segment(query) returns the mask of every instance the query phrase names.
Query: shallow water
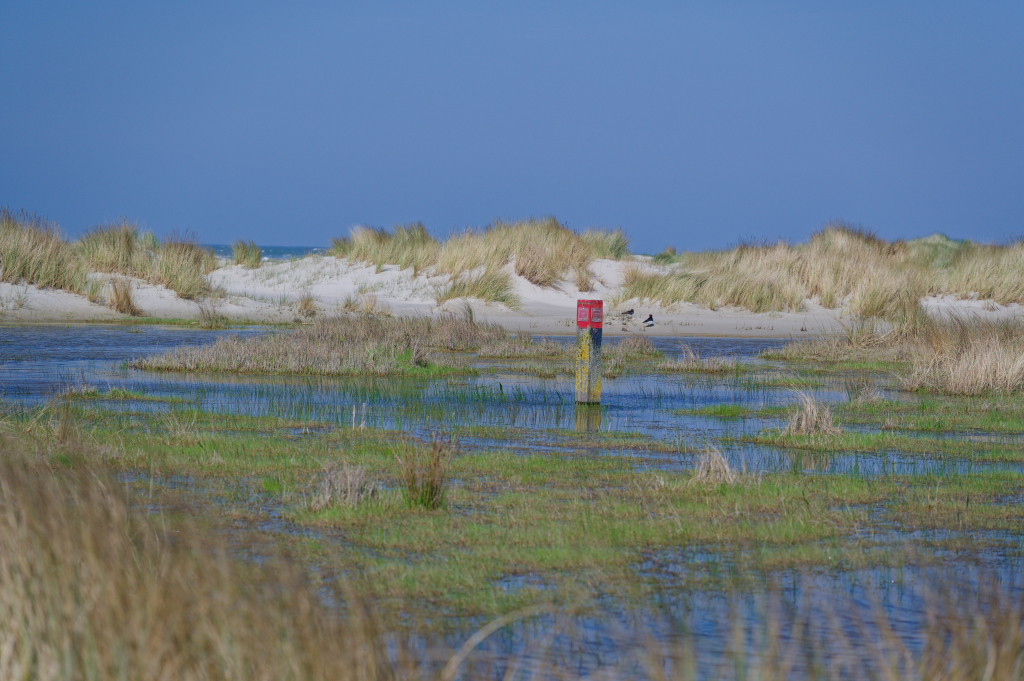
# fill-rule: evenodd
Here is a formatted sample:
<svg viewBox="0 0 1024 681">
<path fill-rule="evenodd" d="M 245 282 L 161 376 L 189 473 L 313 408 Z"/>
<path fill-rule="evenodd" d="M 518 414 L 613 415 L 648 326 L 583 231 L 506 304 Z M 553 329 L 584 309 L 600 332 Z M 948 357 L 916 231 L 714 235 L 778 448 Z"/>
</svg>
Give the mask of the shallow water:
<svg viewBox="0 0 1024 681">
<path fill-rule="evenodd" d="M 601 433 L 628 432 L 649 436 L 658 447 L 600 444 L 599 449 L 573 434 L 577 419 L 570 378 L 543 379 L 498 369 L 495 374 L 439 380 L 408 380 L 361 378 L 305 378 L 164 374 L 125 369 L 123 361 L 181 346 L 211 343 L 221 336 L 263 333 L 259 328 L 210 331 L 152 326 L 53 325 L 49 326 L 0 326 L 0 398 L 9 405 L 28 407 L 43 403 L 70 386 L 85 383 L 101 389 L 119 388 L 156 397 L 184 399 L 182 403 L 129 400 L 82 404 L 111 409 L 191 412 L 195 408 L 226 414 L 282 417 L 323 422 L 325 428 L 346 428 L 361 424 L 422 434 L 439 425 L 464 428 L 464 447 L 578 455 L 619 455 L 635 458 L 637 468 L 676 469 L 693 466 L 694 451 L 716 436 L 752 434 L 780 423 L 761 419 L 726 420 L 673 414 L 673 410 L 731 402 L 753 408 L 790 403 L 796 398 L 793 389 L 751 385 L 749 375 L 637 375 L 605 380 L 599 427 Z M 668 642 L 684 626 L 707 660 L 715 659 L 730 643 L 732 617 L 750 623 L 781 603 L 781 617 L 792 617 L 795 608 L 808 607 L 807 625 L 822 632 L 839 617 L 841 627 L 854 628 L 853 615 L 879 605 L 910 648 L 920 645 L 919 630 L 926 612 L 921 584 L 936 579 L 922 567 L 882 568 L 778 573 L 763 577 L 762 588 L 732 592 L 686 588 L 688 578 L 712 564 L 725 575 L 736 568 L 725 558 L 704 548 L 681 547 L 672 551 L 648 552 L 635 567 L 637 579 L 663 585 L 665 594 L 644 613 L 622 612 L 614 602 L 598 602 L 597 612 L 574 619 L 571 634 L 556 635 L 549 649 L 573 658 L 581 669 L 591 669 L 622 651 L 623 633 L 645 628 L 656 641 Z M 750 445 L 730 445 L 722 452 L 735 468 L 752 472 L 841 473 L 867 477 L 883 475 L 946 475 L 995 468 L 1021 469 L 1017 464 L 980 464 L 942 456 L 910 455 L 897 452 L 817 454 Z M 1020 538 L 993 537 L 995 547 L 960 556 L 936 547 L 932 552 L 950 583 L 979 584 L 996 581 L 1020 594 L 1023 570 Z M 754 363 L 758 352 L 782 344 L 778 339 L 657 338 L 652 341 L 668 358 L 682 353 L 684 344 L 702 356 L 731 355 Z M 546 616 L 513 626 L 483 646 L 496 656 L 529 655 L 527 642 L 550 633 L 554 620 Z M 341 541 L 326 531 L 296 526 L 281 520 L 272 495 L 253 499 L 267 520 L 254 530 Z M 872 542 L 928 546 L 951 535 L 946 531 L 911 534 L 891 531 L 872 534 Z M 494 587 L 506 591 L 545 587 L 537 578 L 527 575 L 502 578 Z M 812 391 L 824 400 L 845 400 L 842 382 L 829 378 Z M 194 480 L 176 476 L 158 484 L 201 495 Z M 456 645 L 481 622 L 469 621 L 451 627 L 451 643 Z M 514 427 L 509 435 L 491 434 L 479 426 Z M 145 479 L 130 473 L 124 480 L 144 487 Z M 573 343 L 572 336 L 544 337 L 562 343 Z M 1014 436 L 997 436 L 996 441 L 1015 442 Z"/>
<path fill-rule="evenodd" d="M 577 452 L 582 447 L 570 434 L 579 427 L 595 428 L 605 433 L 628 432 L 653 438 L 661 452 L 645 452 L 643 465 L 669 469 L 692 466 L 693 455 L 684 454 L 704 447 L 709 438 L 750 435 L 780 422 L 757 419 L 721 419 L 677 414 L 672 411 L 726 403 L 756 408 L 790 403 L 797 398 L 794 389 L 759 386 L 748 375 L 652 374 L 603 379 L 602 406 L 585 414 L 575 406 L 572 377 L 542 378 L 501 369 L 512 362 L 479 360 L 493 369 L 482 375 L 429 380 L 357 377 L 348 378 L 209 375 L 147 372 L 126 368 L 123 362 L 180 346 L 208 344 L 225 335 L 243 336 L 266 332 L 258 328 L 210 331 L 175 327 L 104 325 L 40 325 L 34 326 L 0 326 L 0 400 L 23 407 L 41 404 L 70 387 L 87 384 L 103 392 L 116 388 L 146 395 L 150 400 L 97 401 L 83 404 L 115 410 L 188 412 L 197 408 L 220 414 L 275 417 L 322 422 L 328 429 L 364 425 L 423 435 L 438 427 L 470 429 L 462 440 L 472 446 L 519 451 Z M 915 474 L 1022 468 L 1018 465 L 954 461 L 940 455 L 861 454 L 803 455 L 752 445 L 732 445 L 723 452 L 733 466 L 753 472 L 801 470 L 806 473 Z M 779 339 L 657 337 L 652 343 L 670 359 L 692 349 L 702 356 L 725 355 L 762 365 L 756 354 L 786 342 Z M 841 383 L 833 379 L 810 391 L 827 402 L 845 399 Z M 513 437 L 497 438 L 472 431 L 479 426 L 520 429 Z M 601 447 L 603 453 L 632 455 L 636 447 Z M 572 336 L 537 337 L 562 343 L 575 342 Z"/>
</svg>

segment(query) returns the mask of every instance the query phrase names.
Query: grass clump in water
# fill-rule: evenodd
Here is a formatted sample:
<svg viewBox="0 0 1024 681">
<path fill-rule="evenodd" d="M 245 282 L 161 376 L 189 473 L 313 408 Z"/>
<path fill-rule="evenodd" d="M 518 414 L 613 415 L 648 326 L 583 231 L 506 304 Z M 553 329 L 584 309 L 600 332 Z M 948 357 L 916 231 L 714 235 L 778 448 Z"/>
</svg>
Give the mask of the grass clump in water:
<svg viewBox="0 0 1024 681">
<path fill-rule="evenodd" d="M 336 506 L 355 506 L 377 495 L 378 487 L 369 475 L 365 467 L 348 464 L 328 465 L 322 469 L 316 479 L 313 496 L 309 507 L 314 511 L 319 511 Z"/>
<path fill-rule="evenodd" d="M 803 392 L 797 392 L 798 407 L 791 416 L 783 433 L 790 435 L 821 435 L 828 436 L 840 434 L 843 430 L 833 423 L 831 412 L 827 405 L 817 400 L 810 394 Z"/>
<path fill-rule="evenodd" d="M 655 358 L 661 355 L 661 352 L 655 348 L 652 342 L 648 337 L 632 334 L 627 336 L 615 344 L 606 346 L 605 352 L 614 356 L 618 356 L 628 359 L 644 359 Z"/>
<path fill-rule="evenodd" d="M 919 352 L 911 360 L 910 374 L 902 377 L 903 388 L 910 390 L 924 389 L 950 395 L 983 395 L 993 393 L 1015 393 L 1024 389 L 1024 324 L 1017 320 L 997 321 L 993 322 L 961 317 L 951 317 L 932 324 L 918 341 Z"/>
<path fill-rule="evenodd" d="M 436 319 L 352 315 L 321 319 L 295 330 L 241 339 L 231 336 L 219 338 L 213 345 L 201 347 L 181 347 L 166 353 L 136 360 L 129 364 L 135 368 L 162 371 L 217 372 L 256 374 L 347 375 L 417 375 L 428 376 L 468 370 L 458 360 L 431 353 L 431 349 L 462 351 L 477 349 L 483 344 L 508 341 L 508 332 L 494 324 L 480 324 L 449 316 Z"/>
<path fill-rule="evenodd" d="M 720 451 L 714 448 L 708 448 L 701 453 L 696 463 L 694 473 L 687 484 L 698 486 L 713 486 L 736 483 L 739 479 L 739 475 L 734 471 Z"/>
<path fill-rule="evenodd" d="M 1015 319 L 990 320 L 974 317 L 948 315 L 940 318 L 932 318 L 922 312 L 904 324 L 884 326 L 876 321 L 868 320 L 851 325 L 843 335 L 795 342 L 761 355 L 765 359 L 808 360 L 839 367 L 869 363 L 894 372 L 904 390 L 922 390 L 950 395 L 1018 394 L 1024 387 L 1024 323 Z"/>
<path fill-rule="evenodd" d="M 399 467 L 405 498 L 410 507 L 431 510 L 439 509 L 445 505 L 451 476 L 452 463 L 457 454 L 458 444 L 452 437 L 434 433 L 428 446 L 419 446 L 412 444 L 405 444 L 394 454 Z"/>
<path fill-rule="evenodd" d="M 738 374 L 745 371 L 749 368 L 737 359 L 723 356 L 702 357 L 689 346 L 684 345 L 679 358 L 659 362 L 653 366 L 653 370 L 660 373 L 681 373 Z"/>
</svg>

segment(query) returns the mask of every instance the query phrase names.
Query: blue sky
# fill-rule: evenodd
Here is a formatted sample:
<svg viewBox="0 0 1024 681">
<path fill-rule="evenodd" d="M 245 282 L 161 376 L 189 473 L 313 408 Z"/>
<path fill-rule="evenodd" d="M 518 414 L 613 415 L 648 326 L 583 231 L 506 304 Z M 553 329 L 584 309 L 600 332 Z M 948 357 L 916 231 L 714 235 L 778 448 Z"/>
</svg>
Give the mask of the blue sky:
<svg viewBox="0 0 1024 681">
<path fill-rule="evenodd" d="M 243 238 L 274 245 L 324 245 L 357 223 L 385 227 L 420 220 L 437 236 L 500 219 L 552 215 L 574 228 L 623 227 L 637 252 L 725 247 L 739 239 L 802 239 L 829 220 L 846 220 L 890 238 L 941 233 L 995 242 L 1024 233 L 1024 3 L 605 2 L 101 3 L 0 3 L 0 204 L 45 215 L 71 234 L 123 215 L 160 234 L 188 229 L 208 244 Z"/>
</svg>

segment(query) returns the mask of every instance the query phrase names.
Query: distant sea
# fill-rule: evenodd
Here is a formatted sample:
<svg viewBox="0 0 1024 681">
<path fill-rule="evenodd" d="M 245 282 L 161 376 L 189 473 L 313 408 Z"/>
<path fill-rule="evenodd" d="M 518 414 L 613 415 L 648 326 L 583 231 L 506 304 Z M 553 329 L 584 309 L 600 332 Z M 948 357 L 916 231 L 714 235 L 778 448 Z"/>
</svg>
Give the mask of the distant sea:
<svg viewBox="0 0 1024 681">
<path fill-rule="evenodd" d="M 278 261 L 301 258 L 313 254 L 323 255 L 328 248 L 322 247 L 303 247 L 267 246 L 259 245 L 264 260 Z M 229 259 L 233 257 L 232 247 L 228 245 L 216 244 L 202 244 L 203 248 L 211 248 L 216 256 Z"/>
</svg>

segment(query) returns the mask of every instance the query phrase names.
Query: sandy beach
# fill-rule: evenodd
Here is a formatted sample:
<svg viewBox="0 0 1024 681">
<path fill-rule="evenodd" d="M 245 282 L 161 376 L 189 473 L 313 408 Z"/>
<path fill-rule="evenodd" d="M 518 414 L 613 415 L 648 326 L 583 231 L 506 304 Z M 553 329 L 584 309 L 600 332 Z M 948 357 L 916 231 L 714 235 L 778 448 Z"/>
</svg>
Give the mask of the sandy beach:
<svg viewBox="0 0 1024 681">
<path fill-rule="evenodd" d="M 475 319 L 495 322 L 506 328 L 541 334 L 569 333 L 573 330 L 576 299 L 604 299 L 606 306 L 605 334 L 619 335 L 797 337 L 839 332 L 854 320 L 845 308 L 828 309 L 809 299 L 796 311 L 757 313 L 734 307 L 708 308 L 685 302 L 666 307 L 635 299 L 621 300 L 621 284 L 626 261 L 596 260 L 591 267 L 596 277 L 593 292 L 580 292 L 568 278 L 545 289 L 515 276 L 515 291 L 521 302 L 518 309 L 474 299 L 452 299 L 438 306 L 434 291 L 449 282 L 448 276 L 434 276 L 392 266 L 377 268 L 333 257 L 315 255 L 300 259 L 281 261 L 266 260 L 255 270 L 225 262 L 207 277 L 215 294 L 197 301 L 182 299 L 173 290 L 132 279 L 134 302 L 147 319 L 190 320 L 211 313 L 231 320 L 258 323 L 304 322 L 320 316 L 372 309 L 396 315 L 431 316 L 473 313 Z M 132 319 L 82 295 L 27 285 L 0 283 L 0 323 L 59 323 L 120 321 Z M 1021 315 L 1019 305 L 1002 306 L 970 296 L 946 296 L 922 298 L 921 304 L 933 315 L 957 314 L 989 318 Z M 301 314 L 299 300 L 311 296 L 316 314 Z M 91 274 L 106 289 L 107 275 Z M 655 319 L 652 327 L 641 322 L 650 314 Z M 632 308 L 633 316 L 621 314 Z"/>
</svg>

